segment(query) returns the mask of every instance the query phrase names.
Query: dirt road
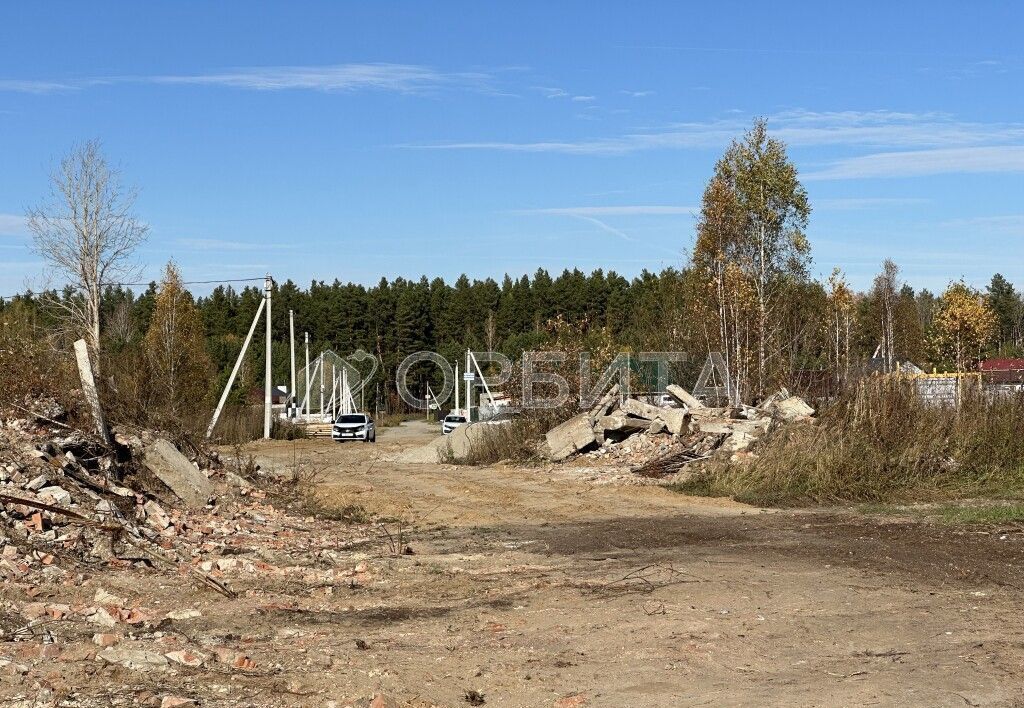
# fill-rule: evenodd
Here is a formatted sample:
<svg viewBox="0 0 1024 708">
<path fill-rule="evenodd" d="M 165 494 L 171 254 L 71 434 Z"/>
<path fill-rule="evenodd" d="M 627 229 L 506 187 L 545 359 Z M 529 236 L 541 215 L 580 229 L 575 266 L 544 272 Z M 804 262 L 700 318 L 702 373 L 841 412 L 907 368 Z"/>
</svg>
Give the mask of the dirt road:
<svg viewBox="0 0 1024 708">
<path fill-rule="evenodd" d="M 382 695 L 395 705 L 465 705 L 478 694 L 495 706 L 836 705 L 1024 705 L 1024 635 L 1019 617 L 1024 549 L 1021 533 L 933 526 L 909 521 L 877 521 L 846 513 L 764 512 L 727 501 L 687 498 L 655 486 L 598 484 L 578 470 L 393 464 L 394 453 L 436 434 L 421 423 L 381 432 L 377 445 L 304 441 L 291 446 L 279 442 L 259 450 L 265 464 L 285 464 L 294 455 L 319 459 L 328 471 L 322 497 L 330 506 L 355 506 L 392 521 L 386 526 L 415 552 L 388 559 L 379 582 L 366 588 L 358 604 L 388 608 L 388 620 L 361 625 L 357 633 L 373 650 L 348 654 L 345 671 L 321 678 L 346 696 Z M 343 623 L 312 628 L 326 637 L 351 636 Z"/>
<path fill-rule="evenodd" d="M 204 514 L 176 520 L 179 533 L 196 533 L 191 563 L 238 594 L 227 598 L 196 582 L 186 566 L 172 572 L 137 560 L 71 565 L 48 581 L 11 581 L 0 588 L 0 704 L 18 706 L 370 706 L 639 707 L 701 705 L 1024 706 L 1024 636 L 1020 618 L 1024 539 L 1020 529 L 963 528 L 867 518 L 848 512 L 767 512 L 723 500 L 688 498 L 608 469 L 400 464 L 395 456 L 438 435 L 435 429 L 417 423 L 380 431 L 376 445 L 313 440 L 253 444 L 249 449 L 264 469 L 289 477 L 297 462 L 319 480 L 313 500 L 288 509 L 288 488 L 227 491 Z"/>
</svg>

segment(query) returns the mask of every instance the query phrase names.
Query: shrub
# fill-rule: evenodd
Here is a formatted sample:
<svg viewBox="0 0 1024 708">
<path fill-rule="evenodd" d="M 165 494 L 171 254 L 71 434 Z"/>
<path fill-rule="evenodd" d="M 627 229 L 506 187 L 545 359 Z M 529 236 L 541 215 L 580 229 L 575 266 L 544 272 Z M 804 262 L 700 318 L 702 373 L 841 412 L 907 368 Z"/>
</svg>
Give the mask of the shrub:
<svg viewBox="0 0 1024 708">
<path fill-rule="evenodd" d="M 468 451 L 461 459 L 455 459 L 450 455 L 442 455 L 444 461 L 457 464 L 478 465 L 492 464 L 501 461 L 527 462 L 539 460 L 538 445 L 546 432 L 567 417 L 562 410 L 535 410 L 498 425 L 477 426 L 478 433 L 471 438 Z"/>
<path fill-rule="evenodd" d="M 912 380 L 887 377 L 866 378 L 823 409 L 815 424 L 795 424 L 777 428 L 763 442 L 752 461 L 736 462 L 721 460 L 710 462 L 679 487 L 680 491 L 729 496 L 760 504 L 826 503 L 860 501 L 932 500 L 980 496 L 1014 497 L 1024 493 L 1024 396 L 992 396 L 978 390 L 966 390 L 958 407 L 925 404 L 916 394 Z"/>
</svg>

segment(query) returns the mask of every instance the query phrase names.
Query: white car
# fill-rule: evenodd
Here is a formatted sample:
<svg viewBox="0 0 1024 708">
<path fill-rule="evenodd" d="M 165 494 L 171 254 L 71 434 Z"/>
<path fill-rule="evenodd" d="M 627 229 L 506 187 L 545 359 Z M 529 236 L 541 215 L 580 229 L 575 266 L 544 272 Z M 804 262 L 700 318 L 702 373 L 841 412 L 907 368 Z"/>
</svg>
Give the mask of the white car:
<svg viewBox="0 0 1024 708">
<path fill-rule="evenodd" d="M 442 424 L 442 433 L 445 435 L 449 434 L 456 428 L 467 423 L 466 417 L 460 414 L 451 413 L 445 417 Z"/>
<path fill-rule="evenodd" d="M 332 439 L 337 442 L 341 442 L 345 440 L 361 440 L 365 442 L 375 442 L 375 427 L 372 418 L 366 414 L 360 413 L 356 414 L 341 414 L 334 422 L 332 428 Z"/>
</svg>

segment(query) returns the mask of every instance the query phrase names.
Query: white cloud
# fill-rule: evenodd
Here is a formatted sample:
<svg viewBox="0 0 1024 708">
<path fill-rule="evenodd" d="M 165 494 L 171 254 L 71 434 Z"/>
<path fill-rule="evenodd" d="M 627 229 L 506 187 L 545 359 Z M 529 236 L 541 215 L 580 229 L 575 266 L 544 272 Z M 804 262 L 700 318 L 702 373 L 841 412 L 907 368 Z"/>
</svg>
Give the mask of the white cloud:
<svg viewBox="0 0 1024 708">
<path fill-rule="evenodd" d="M 602 216 L 666 215 L 691 214 L 699 212 L 699 207 L 689 206 L 655 205 L 627 205 L 623 206 L 590 206 L 520 210 L 515 213 L 579 216 L 587 216 L 591 217 Z"/>
<path fill-rule="evenodd" d="M 413 93 L 449 86 L 483 83 L 489 77 L 480 73 L 443 73 L 425 66 L 377 63 L 373 64 L 345 64 L 329 66 L 296 66 L 249 68 L 205 74 L 149 77 L 141 81 L 162 84 L 212 85 L 263 91 L 298 89 L 345 92 L 366 89 Z"/>
<path fill-rule="evenodd" d="M 840 160 L 821 170 L 803 175 L 806 180 L 823 180 L 889 177 L 909 177 L 955 173 L 977 173 L 1024 172 L 1024 145 L 984 146 L 877 153 Z"/>
<path fill-rule="evenodd" d="M 982 123 L 957 120 L 947 114 L 933 113 L 905 113 L 890 111 L 843 111 L 821 112 L 795 110 L 778 113 L 767 118 L 770 132 L 795 147 L 823 146 L 834 145 L 908 148 L 953 147 L 1024 141 L 1024 123 Z M 553 140 L 522 142 L 491 141 L 402 146 L 434 149 L 465 149 L 597 155 L 615 155 L 655 149 L 721 149 L 750 126 L 749 118 L 734 117 L 703 122 L 678 123 L 609 137 L 575 140 Z"/>
<path fill-rule="evenodd" d="M 90 86 L 120 83 L 134 83 L 172 85 L 204 85 L 263 91 L 292 90 L 314 90 L 328 92 L 344 92 L 362 90 L 378 90 L 405 93 L 417 93 L 449 87 L 473 87 L 484 89 L 491 76 L 477 72 L 442 72 L 427 66 L 385 63 L 349 63 L 335 65 L 311 66 L 248 67 L 230 70 L 196 74 L 144 76 L 118 76 L 56 81 L 0 80 L 0 90 L 34 93 L 43 93 L 82 89 Z"/>
<path fill-rule="evenodd" d="M 546 97 L 550 99 L 566 98 L 574 102 L 589 102 L 594 101 L 597 97 L 590 95 L 575 95 L 564 89 L 557 87 L 535 86 L 531 89 L 541 92 Z"/>
<path fill-rule="evenodd" d="M 81 87 L 79 84 L 53 81 L 19 80 L 11 80 L 0 80 L 0 91 L 4 91 L 35 94 L 42 94 L 75 90 Z"/>
<path fill-rule="evenodd" d="M 949 220 L 942 223 L 941 226 L 980 231 L 989 234 L 1016 236 L 1024 236 L 1024 214 L 981 216 Z"/>
<path fill-rule="evenodd" d="M 27 218 L 22 215 L 0 213 L 0 236 L 20 236 L 28 234 L 27 222 Z"/>
<path fill-rule="evenodd" d="M 947 114 L 937 113 L 904 113 L 888 111 L 854 111 L 832 112 L 790 111 L 769 118 L 769 126 L 773 134 L 793 145 L 864 145 L 910 147 L 929 147 L 952 146 L 1012 141 L 1024 139 L 1024 123 L 981 123 L 956 120 Z"/>
<path fill-rule="evenodd" d="M 571 96 L 568 92 L 563 89 L 555 87 L 533 87 L 538 91 L 542 92 L 547 98 L 561 98 Z"/>
</svg>

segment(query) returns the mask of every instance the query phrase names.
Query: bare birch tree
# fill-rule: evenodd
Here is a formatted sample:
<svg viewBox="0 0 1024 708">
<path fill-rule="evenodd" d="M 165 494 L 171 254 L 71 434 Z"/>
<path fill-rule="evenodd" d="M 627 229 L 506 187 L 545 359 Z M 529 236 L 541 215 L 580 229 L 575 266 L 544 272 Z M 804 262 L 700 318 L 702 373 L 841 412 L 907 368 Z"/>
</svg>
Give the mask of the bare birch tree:
<svg viewBox="0 0 1024 708">
<path fill-rule="evenodd" d="M 34 250 L 46 261 L 54 275 L 64 280 L 77 292 L 71 298 L 52 299 L 72 333 L 85 339 L 98 374 L 100 365 L 100 326 L 101 298 L 105 286 L 132 273 L 131 256 L 147 235 L 148 227 L 134 216 L 135 192 L 122 186 L 119 173 L 108 165 L 98 141 L 92 140 L 72 149 L 51 175 L 50 197 L 42 206 L 28 210 L 29 227 L 33 237 Z"/>
</svg>

